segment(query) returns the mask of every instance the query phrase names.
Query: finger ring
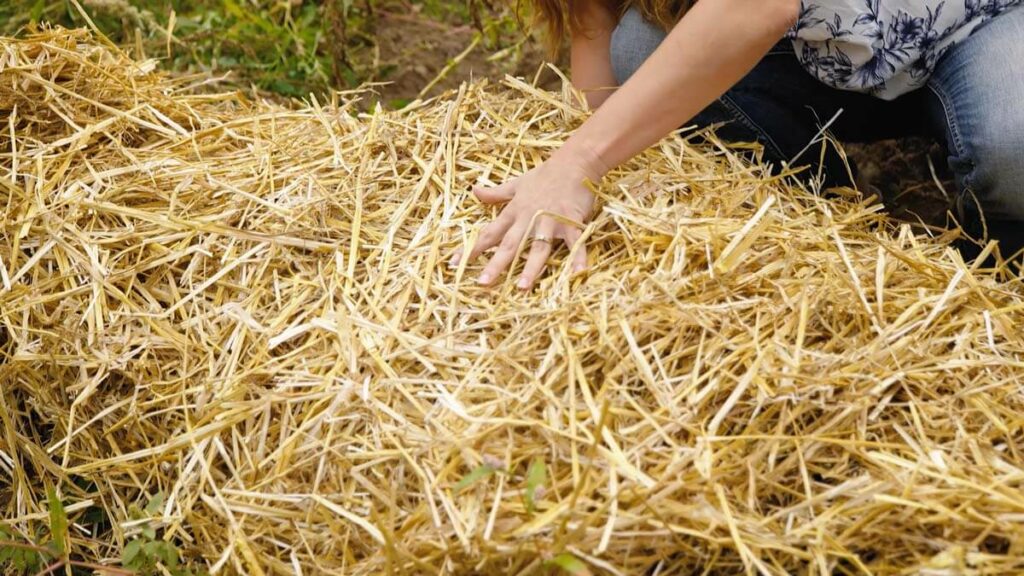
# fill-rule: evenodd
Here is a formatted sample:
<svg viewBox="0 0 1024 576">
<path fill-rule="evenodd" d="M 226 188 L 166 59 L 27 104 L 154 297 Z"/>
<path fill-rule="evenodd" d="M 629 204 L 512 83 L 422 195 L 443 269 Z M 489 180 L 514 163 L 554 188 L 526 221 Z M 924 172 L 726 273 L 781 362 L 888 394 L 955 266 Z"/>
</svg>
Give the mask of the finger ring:
<svg viewBox="0 0 1024 576">
<path fill-rule="evenodd" d="M 548 243 L 548 244 L 552 243 L 552 239 L 549 237 L 545 235 L 535 235 L 532 239 L 533 242 L 539 242 Z"/>
</svg>

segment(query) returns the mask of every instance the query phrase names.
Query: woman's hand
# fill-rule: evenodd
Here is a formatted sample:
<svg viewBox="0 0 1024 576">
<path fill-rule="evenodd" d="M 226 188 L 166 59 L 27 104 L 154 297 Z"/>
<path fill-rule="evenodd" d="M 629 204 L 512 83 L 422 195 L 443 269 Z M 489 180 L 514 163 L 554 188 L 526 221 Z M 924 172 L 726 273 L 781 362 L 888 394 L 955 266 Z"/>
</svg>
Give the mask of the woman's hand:
<svg viewBox="0 0 1024 576">
<path fill-rule="evenodd" d="M 490 286 L 509 268 L 525 235 L 533 236 L 523 274 L 516 284 L 525 290 L 532 286 L 542 271 L 555 242 L 575 243 L 583 231 L 549 216 L 539 216 L 532 231 L 529 226 L 538 212 L 552 213 L 582 224 L 590 217 L 594 199 L 584 183 L 587 178 L 597 183 L 610 166 L 617 166 L 652 145 L 689 120 L 738 82 L 785 34 L 796 20 L 801 6 L 798 0 L 720 0 L 713 2 L 696 2 L 652 55 L 628 81 L 606 100 L 549 161 L 519 178 L 489 190 L 475 190 L 478 197 L 486 203 L 509 202 L 497 219 L 485 228 L 468 256 L 472 260 L 488 249 L 498 247 L 478 281 Z M 579 250 L 572 266 L 576 271 L 586 267 L 585 251 Z M 457 265 L 462 253 L 454 255 L 452 263 Z"/>
<path fill-rule="evenodd" d="M 591 152 L 567 146 L 554 154 L 547 162 L 519 177 L 491 189 L 476 188 L 473 193 L 483 202 L 489 204 L 508 202 L 497 218 L 483 229 L 467 257 L 472 260 L 491 248 L 497 247 L 477 281 L 480 285 L 491 286 L 511 266 L 524 237 L 531 237 L 524 251 L 527 256 L 526 264 L 516 286 L 525 290 L 531 288 L 544 269 L 552 250 L 562 242 L 570 249 L 581 236 L 583 230 L 569 222 L 584 224 L 591 218 L 595 197 L 585 184 L 587 180 L 599 182 L 606 170 L 598 157 Z M 572 263 L 573 272 L 585 270 L 587 260 L 585 248 L 580 247 Z M 463 256 L 460 250 L 452 258 L 449 265 L 457 266 Z M 558 214 L 568 221 L 563 221 L 541 213 Z"/>
</svg>

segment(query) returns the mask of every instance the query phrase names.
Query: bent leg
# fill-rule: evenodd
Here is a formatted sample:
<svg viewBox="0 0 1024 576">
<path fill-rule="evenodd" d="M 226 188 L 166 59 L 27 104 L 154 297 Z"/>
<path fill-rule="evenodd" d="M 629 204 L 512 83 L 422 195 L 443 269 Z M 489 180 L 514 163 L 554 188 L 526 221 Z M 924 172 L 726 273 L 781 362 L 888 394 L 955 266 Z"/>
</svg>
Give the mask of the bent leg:
<svg viewBox="0 0 1024 576">
<path fill-rule="evenodd" d="M 687 124 L 703 127 L 722 124 L 716 133 L 727 142 L 756 141 L 764 145 L 766 158 L 776 166 L 793 161 L 794 165 L 810 164 L 813 171 L 821 169 L 826 186 L 850 184 L 846 162 L 831 148 L 822 165 L 818 165 L 820 147 L 814 146 L 798 157 L 819 134 L 821 128 L 838 114 L 828 131 L 843 141 L 867 141 L 921 133 L 922 127 L 918 96 L 912 95 L 893 102 L 883 101 L 868 95 L 839 90 L 825 85 L 804 70 L 793 52 L 791 42 L 783 40 L 742 80 Z M 667 35 L 662 29 L 644 19 L 635 8 L 624 15 L 612 36 L 611 51 L 613 69 L 619 83 L 624 84 L 657 48 Z"/>
<path fill-rule="evenodd" d="M 940 60 L 928 87 L 935 96 L 931 118 L 945 132 L 950 152 L 949 162 L 961 193 L 959 205 L 965 231 L 980 239 L 987 231 L 988 237 L 1001 240 L 1001 253 L 1007 257 L 1024 246 L 1024 41 L 1024 7 L 1017 7 L 995 18 L 951 50 Z"/>
<path fill-rule="evenodd" d="M 667 36 L 667 32 L 656 25 L 646 20 L 636 8 L 631 8 L 622 17 L 611 38 L 611 58 L 614 75 L 619 85 L 625 84 L 657 49 Z M 781 161 L 784 154 L 774 143 L 771 135 L 751 120 L 738 106 L 731 102 L 726 103 L 724 96 L 709 106 L 686 124 L 702 128 L 718 126 L 717 134 L 726 141 L 735 142 L 759 142 L 765 146 L 769 159 L 775 162 Z"/>
<path fill-rule="evenodd" d="M 621 18 L 611 37 L 611 59 L 613 72 L 617 82 L 620 86 L 628 80 L 660 45 L 667 36 L 666 32 L 658 26 L 645 20 L 637 8 L 630 8 Z"/>
</svg>

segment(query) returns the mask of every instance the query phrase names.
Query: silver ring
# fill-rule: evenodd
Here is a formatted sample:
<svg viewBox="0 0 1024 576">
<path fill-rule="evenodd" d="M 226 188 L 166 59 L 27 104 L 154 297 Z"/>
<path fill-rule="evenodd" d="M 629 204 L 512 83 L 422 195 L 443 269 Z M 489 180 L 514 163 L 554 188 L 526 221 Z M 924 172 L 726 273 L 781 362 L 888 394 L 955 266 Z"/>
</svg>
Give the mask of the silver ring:
<svg viewBox="0 0 1024 576">
<path fill-rule="evenodd" d="M 553 240 L 549 237 L 544 235 L 536 235 L 532 237 L 532 241 L 535 242 L 541 242 L 551 244 Z"/>
</svg>

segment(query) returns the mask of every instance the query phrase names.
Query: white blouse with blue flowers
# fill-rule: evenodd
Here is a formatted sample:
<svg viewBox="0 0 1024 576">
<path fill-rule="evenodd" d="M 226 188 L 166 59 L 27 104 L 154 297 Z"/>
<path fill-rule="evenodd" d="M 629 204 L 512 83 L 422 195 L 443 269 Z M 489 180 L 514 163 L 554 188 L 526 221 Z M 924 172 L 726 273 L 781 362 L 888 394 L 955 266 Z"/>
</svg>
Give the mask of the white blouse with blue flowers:
<svg viewBox="0 0 1024 576">
<path fill-rule="evenodd" d="M 966 38 L 981 24 L 1024 0 L 803 0 L 798 22 L 790 32 L 798 57 L 807 70 L 827 84 L 838 88 L 870 93 L 882 98 L 891 99 L 925 85 L 941 56 L 952 46 Z"/>
</svg>

